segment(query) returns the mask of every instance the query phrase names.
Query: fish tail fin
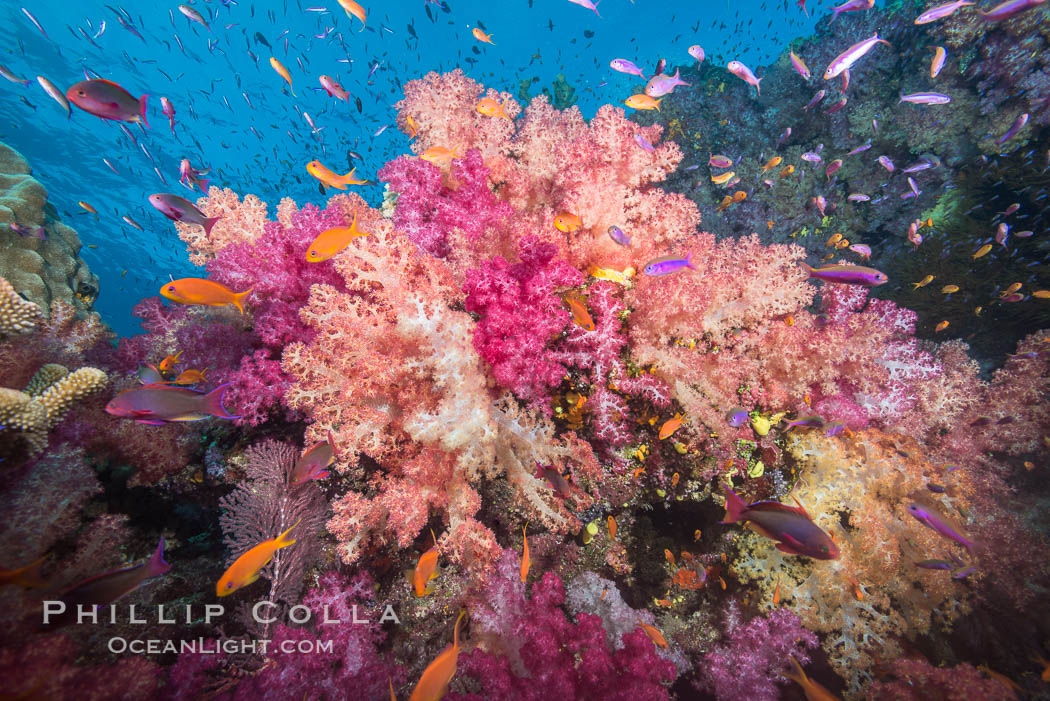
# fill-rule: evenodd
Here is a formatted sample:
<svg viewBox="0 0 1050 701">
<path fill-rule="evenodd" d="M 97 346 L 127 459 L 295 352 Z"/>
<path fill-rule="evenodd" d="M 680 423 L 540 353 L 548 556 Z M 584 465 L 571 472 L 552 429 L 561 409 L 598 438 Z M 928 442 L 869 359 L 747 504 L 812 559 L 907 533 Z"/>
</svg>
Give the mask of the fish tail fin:
<svg viewBox="0 0 1050 701">
<path fill-rule="evenodd" d="M 149 94 L 143 94 L 138 101 L 141 120 L 147 128 L 151 128 L 147 119 L 147 103 Z"/>
<path fill-rule="evenodd" d="M 345 185 L 352 184 L 356 170 L 354 167 L 350 172 L 340 177 L 341 182 Z"/>
<path fill-rule="evenodd" d="M 278 549 L 290 546 L 294 544 L 297 540 L 288 538 L 290 532 L 299 525 L 302 519 L 300 518 L 299 520 L 275 539 L 275 544 Z"/>
<path fill-rule="evenodd" d="M 755 80 L 757 81 L 755 86 L 757 95 L 760 96 L 761 92 L 760 91 L 760 85 L 761 81 L 765 78 L 759 78 Z"/>
<path fill-rule="evenodd" d="M 48 584 L 41 575 L 40 571 L 43 564 L 47 559 L 49 555 L 45 555 L 36 561 L 22 568 L 14 581 L 19 585 L 26 588 L 47 588 Z"/>
<path fill-rule="evenodd" d="M 210 179 L 198 179 L 198 183 L 202 191 L 207 194 L 209 187 Z"/>
<path fill-rule="evenodd" d="M 146 566 L 146 577 L 149 578 L 158 576 L 166 573 L 171 569 L 171 565 L 166 562 L 163 558 L 164 540 L 162 536 L 153 554 Z"/>
<path fill-rule="evenodd" d="M 685 261 L 685 266 L 693 270 L 697 270 L 697 268 L 693 265 L 691 259 L 692 253 L 691 251 L 686 254 Z"/>
<path fill-rule="evenodd" d="M 785 671 L 784 676 L 794 681 L 805 688 L 806 684 L 805 683 L 808 679 L 803 669 L 793 655 L 789 655 L 789 657 L 798 673 L 786 672 Z"/>
<path fill-rule="evenodd" d="M 228 382 L 217 387 L 203 397 L 203 409 L 204 413 L 220 418 L 231 419 L 237 419 L 241 417 L 230 414 L 223 405 L 223 398 L 225 391 L 233 384 Z"/>
<path fill-rule="evenodd" d="M 661 98 L 654 101 L 655 105 L 655 109 L 659 112 L 660 112 L 660 102 L 661 102 L 663 98 Z"/>
<path fill-rule="evenodd" d="M 223 217 L 219 216 L 217 217 L 209 218 L 205 218 L 205 219 L 202 225 L 204 229 L 206 234 L 210 234 L 212 227 Z"/>
<path fill-rule="evenodd" d="M 811 266 L 804 262 L 800 262 L 799 265 L 812 277 L 815 269 Z"/>
<path fill-rule="evenodd" d="M 454 629 L 454 635 L 453 648 L 458 648 L 458 632 L 460 624 L 463 618 L 466 614 L 466 609 L 463 609 L 460 613 L 455 624 Z"/>
<path fill-rule="evenodd" d="M 743 515 L 747 508 L 747 504 L 729 487 L 725 487 L 726 505 L 726 515 L 721 523 L 726 524 L 738 522 L 744 520 Z"/>
<path fill-rule="evenodd" d="M 598 11 L 598 5 L 601 0 L 597 0 L 594 4 L 594 10 L 596 14 L 600 19 L 601 17 Z"/>
<path fill-rule="evenodd" d="M 252 287 L 245 291 L 240 293 L 234 293 L 233 297 L 234 297 L 232 304 L 239 310 L 241 314 L 244 314 L 243 300 L 253 291 L 254 287 Z"/>
</svg>

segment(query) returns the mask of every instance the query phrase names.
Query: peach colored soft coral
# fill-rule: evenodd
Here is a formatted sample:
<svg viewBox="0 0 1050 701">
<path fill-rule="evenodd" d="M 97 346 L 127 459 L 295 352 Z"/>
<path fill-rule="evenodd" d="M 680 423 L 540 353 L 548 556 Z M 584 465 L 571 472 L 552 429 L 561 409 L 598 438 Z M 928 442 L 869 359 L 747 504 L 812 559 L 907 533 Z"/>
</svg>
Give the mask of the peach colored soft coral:
<svg viewBox="0 0 1050 701">
<path fill-rule="evenodd" d="M 174 222 L 180 238 L 186 242 L 190 260 L 196 265 L 204 265 L 214 257 L 215 253 L 232 243 L 240 242 L 251 243 L 261 235 L 266 221 L 267 205 L 254 195 L 248 194 L 242 200 L 231 189 L 211 187 L 208 196 L 197 200 L 197 207 L 208 217 L 221 217 L 207 234 L 201 226 L 179 222 Z"/>
</svg>

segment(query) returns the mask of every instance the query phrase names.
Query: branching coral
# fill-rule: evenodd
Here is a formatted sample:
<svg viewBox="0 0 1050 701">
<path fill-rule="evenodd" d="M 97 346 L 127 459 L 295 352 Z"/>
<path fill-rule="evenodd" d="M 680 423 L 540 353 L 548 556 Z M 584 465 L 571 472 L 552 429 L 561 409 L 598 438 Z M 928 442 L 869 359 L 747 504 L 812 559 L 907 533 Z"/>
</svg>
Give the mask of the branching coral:
<svg viewBox="0 0 1050 701">
<path fill-rule="evenodd" d="M 0 277 L 0 336 L 24 333 L 33 329 L 41 322 L 41 312 L 39 306 L 21 297 L 6 279 Z"/>
<path fill-rule="evenodd" d="M 30 382 L 25 392 L 0 387 L 0 435 L 21 438 L 24 442 L 29 455 L 39 454 L 47 447 L 49 431 L 63 419 L 74 403 L 103 388 L 108 382 L 108 376 L 102 371 L 91 367 L 81 368 L 71 373 L 63 368 L 52 364 L 45 366 Z M 44 384 L 50 378 L 56 378 L 52 383 Z M 57 372 L 57 368 L 62 368 L 63 372 Z"/>
</svg>

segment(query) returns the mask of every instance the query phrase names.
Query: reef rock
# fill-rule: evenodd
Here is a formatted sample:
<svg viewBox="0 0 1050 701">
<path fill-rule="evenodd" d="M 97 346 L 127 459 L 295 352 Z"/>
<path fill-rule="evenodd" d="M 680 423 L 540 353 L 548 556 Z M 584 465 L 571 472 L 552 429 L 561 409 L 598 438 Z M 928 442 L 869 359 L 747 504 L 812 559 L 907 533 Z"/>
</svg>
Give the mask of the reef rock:
<svg viewBox="0 0 1050 701">
<path fill-rule="evenodd" d="M 60 300 L 73 305 L 81 312 L 90 309 L 98 294 L 98 280 L 79 256 L 81 242 L 75 230 L 58 220 L 53 206 L 47 206 L 47 191 L 31 174 L 31 167 L 18 152 L 0 142 L 0 275 L 8 280 L 20 295 L 43 309 L 48 309 L 53 300 Z M 35 232 L 42 226 L 45 239 L 32 235 L 21 235 L 10 225 L 14 225 L 26 232 Z"/>
</svg>

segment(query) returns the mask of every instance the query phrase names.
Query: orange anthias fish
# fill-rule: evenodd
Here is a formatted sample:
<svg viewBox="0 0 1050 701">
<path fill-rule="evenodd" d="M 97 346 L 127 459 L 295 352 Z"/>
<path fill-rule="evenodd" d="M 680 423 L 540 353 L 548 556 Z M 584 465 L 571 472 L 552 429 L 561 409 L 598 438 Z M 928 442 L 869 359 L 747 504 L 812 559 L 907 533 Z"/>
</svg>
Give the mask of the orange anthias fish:
<svg viewBox="0 0 1050 701">
<path fill-rule="evenodd" d="M 348 185 L 357 185 L 368 184 L 370 181 L 355 178 L 356 168 L 344 175 L 340 175 L 332 171 L 317 160 L 313 160 L 307 164 L 306 168 L 309 174 L 311 175 L 327 187 L 333 188 L 341 190 L 346 190 Z"/>
<path fill-rule="evenodd" d="M 84 201 L 78 201 L 77 204 L 86 211 L 94 215 L 97 221 L 99 218 L 97 211 L 93 206 L 88 203 Z"/>
<path fill-rule="evenodd" d="M 448 164 L 451 160 L 461 158 L 460 149 L 461 147 L 457 145 L 451 149 L 437 146 L 429 148 L 419 157 L 437 166 Z"/>
<path fill-rule="evenodd" d="M 411 583 L 416 597 L 421 598 L 432 592 L 434 588 L 433 580 L 438 576 L 438 552 L 436 538 L 431 532 L 435 544 L 420 556 L 415 568 L 411 573 Z"/>
<path fill-rule="evenodd" d="M 187 305 L 218 306 L 232 305 L 244 314 L 243 299 L 252 292 L 253 288 L 239 293 L 234 292 L 220 283 L 198 278 L 184 278 L 166 283 L 159 291 L 160 295 L 174 302 Z"/>
<path fill-rule="evenodd" d="M 44 563 L 48 556 L 46 555 L 29 564 L 19 568 L 11 570 L 0 568 L 0 586 L 7 584 L 14 584 L 26 588 L 46 588 L 48 585 L 42 578 L 40 574 L 40 567 Z"/>
<path fill-rule="evenodd" d="M 363 6 L 354 0 L 336 0 L 339 4 L 346 12 L 348 17 L 355 17 L 362 22 L 362 28 L 360 31 L 364 32 L 367 13 Z"/>
<path fill-rule="evenodd" d="M 170 372 L 175 365 L 179 363 L 179 358 L 183 351 L 179 351 L 173 355 L 168 355 L 158 364 L 157 369 L 163 374 Z"/>
<path fill-rule="evenodd" d="M 778 166 L 782 161 L 782 157 L 778 156 L 775 156 L 766 163 L 762 167 L 763 172 L 767 171 Z"/>
<path fill-rule="evenodd" d="M 661 631 L 654 626 L 645 623 L 639 620 L 638 624 L 645 632 L 655 645 L 663 649 L 668 649 L 668 644 Z"/>
<path fill-rule="evenodd" d="M 301 519 L 277 537 L 258 544 L 244 553 L 229 567 L 216 584 L 216 594 L 220 597 L 229 595 L 258 579 L 260 571 L 274 556 L 278 550 L 293 545 L 297 541 L 288 538 L 288 534 L 300 523 Z"/>
<path fill-rule="evenodd" d="M 336 227 L 328 229 L 319 234 L 309 247 L 306 256 L 306 262 L 321 262 L 331 258 L 348 247 L 352 240 L 359 237 L 368 236 L 370 232 L 362 232 L 356 229 L 356 211 L 350 227 Z"/>
<path fill-rule="evenodd" d="M 272 56 L 269 60 L 271 66 L 287 83 L 293 97 L 295 96 L 292 79 L 287 69 L 279 60 Z"/>
<path fill-rule="evenodd" d="M 454 626 L 454 639 L 452 644 L 444 649 L 427 667 L 424 671 L 412 692 L 409 701 L 438 701 L 446 694 L 448 686 L 456 671 L 459 653 L 461 649 L 458 639 L 458 632 L 461 621 L 466 613 L 465 609 L 460 614 Z"/>
<path fill-rule="evenodd" d="M 494 43 L 491 39 L 491 35 L 484 32 L 479 28 L 475 27 L 472 31 L 474 38 L 481 42 L 488 43 L 494 46 Z"/>
<path fill-rule="evenodd" d="M 564 300 L 569 307 L 572 317 L 573 322 L 578 326 L 588 331 L 594 331 L 596 327 L 582 297 L 575 295 L 566 296 Z"/>
<path fill-rule="evenodd" d="M 520 568 L 520 572 L 521 582 L 525 582 L 531 565 L 531 561 L 527 539 L 526 531 L 526 527 L 523 525 L 523 550 Z"/>
<path fill-rule="evenodd" d="M 627 99 L 624 104 L 633 109 L 642 110 L 653 110 L 660 111 L 659 105 L 662 99 L 656 99 L 644 94 L 636 94 Z"/>
<path fill-rule="evenodd" d="M 795 658 L 791 656 L 791 660 L 798 673 L 785 673 L 785 676 L 799 684 L 802 688 L 808 701 L 839 701 L 839 698 L 818 683 L 809 679 Z"/>
<path fill-rule="evenodd" d="M 414 119 L 413 119 L 411 115 L 406 115 L 405 121 L 407 126 L 409 130 L 409 138 L 412 139 L 416 137 L 418 132 L 418 126 Z"/>
<path fill-rule="evenodd" d="M 183 371 L 176 377 L 171 382 L 178 385 L 191 385 L 200 384 L 206 382 L 205 375 L 207 368 L 203 370 L 191 369 L 187 369 Z"/>
<path fill-rule="evenodd" d="M 612 515 L 609 515 L 607 519 L 607 526 L 610 539 L 615 539 L 618 529 L 617 523 Z"/>
<path fill-rule="evenodd" d="M 488 117 L 503 117 L 509 121 L 513 121 L 504 111 L 504 105 L 507 103 L 499 103 L 494 99 L 489 97 L 485 97 L 478 102 L 476 106 L 476 111 L 481 114 Z"/>
<path fill-rule="evenodd" d="M 578 215 L 565 211 L 557 214 L 554 219 L 554 226 L 560 231 L 564 233 L 571 233 L 579 229 L 582 225 L 582 220 Z"/>
<path fill-rule="evenodd" d="M 721 185 L 731 180 L 735 176 L 735 172 L 730 171 L 716 175 L 711 176 L 711 182 L 717 185 Z"/>
<path fill-rule="evenodd" d="M 1036 656 L 1032 660 L 1043 666 L 1043 669 L 1041 673 L 1041 677 L 1042 681 L 1046 682 L 1050 682 L 1050 662 L 1040 656 Z"/>
<path fill-rule="evenodd" d="M 681 413 L 677 413 L 671 418 L 664 422 L 659 431 L 659 439 L 664 440 L 668 438 L 676 432 L 682 424 L 684 419 L 683 415 Z"/>
<path fill-rule="evenodd" d="M 293 486 L 306 483 L 311 480 L 322 480 L 331 474 L 325 469 L 338 457 L 335 451 L 335 444 L 330 431 L 327 440 L 316 444 L 306 450 L 297 462 L 294 468 L 291 482 Z"/>
</svg>

